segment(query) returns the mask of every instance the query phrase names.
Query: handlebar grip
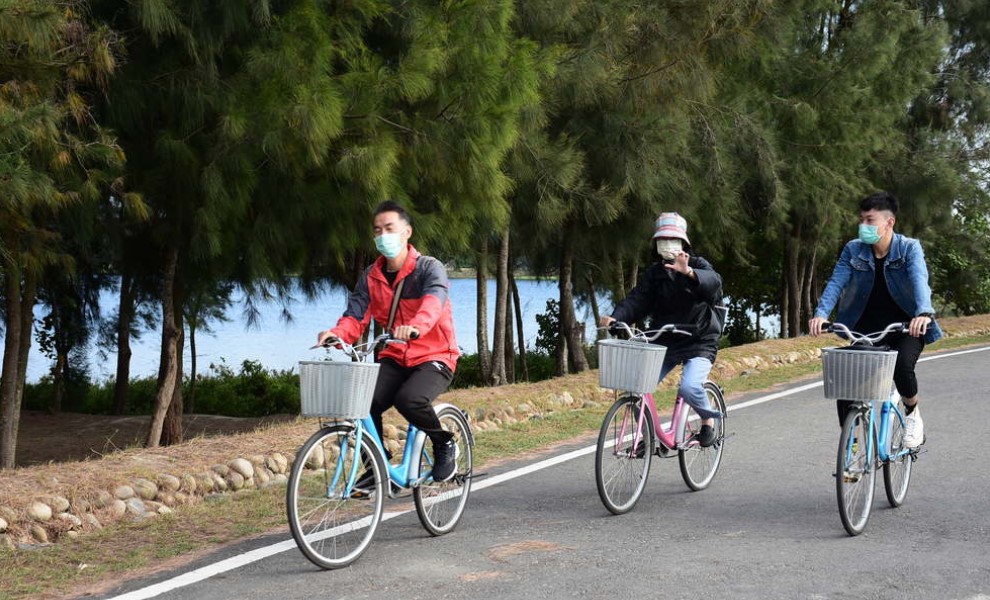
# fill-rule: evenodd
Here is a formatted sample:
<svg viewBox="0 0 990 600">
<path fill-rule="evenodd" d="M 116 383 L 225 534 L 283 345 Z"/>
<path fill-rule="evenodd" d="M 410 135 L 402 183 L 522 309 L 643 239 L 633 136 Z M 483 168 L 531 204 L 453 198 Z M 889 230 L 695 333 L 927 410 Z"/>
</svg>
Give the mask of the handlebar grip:
<svg viewBox="0 0 990 600">
<path fill-rule="evenodd" d="M 420 333 L 417 331 L 413 331 L 410 335 L 410 339 L 413 340 L 415 340 L 419 338 L 420 337 Z"/>
</svg>

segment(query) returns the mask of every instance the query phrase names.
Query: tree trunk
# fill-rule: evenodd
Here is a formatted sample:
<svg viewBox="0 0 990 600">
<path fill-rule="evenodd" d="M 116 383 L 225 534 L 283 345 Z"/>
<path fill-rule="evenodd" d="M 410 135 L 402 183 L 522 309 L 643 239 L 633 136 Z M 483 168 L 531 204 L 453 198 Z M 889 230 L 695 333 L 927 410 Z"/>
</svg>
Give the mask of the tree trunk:
<svg viewBox="0 0 990 600">
<path fill-rule="evenodd" d="M 113 415 L 125 415 L 129 386 L 129 370 L 132 353 L 130 345 L 130 333 L 135 311 L 135 282 L 133 277 L 129 275 L 123 275 L 121 279 L 121 286 L 118 310 L 117 339 L 117 354 L 116 377 L 114 388 Z"/>
<path fill-rule="evenodd" d="M 485 382 L 491 382 L 492 369 L 488 338 L 487 317 L 488 241 L 487 236 L 482 236 L 476 259 L 476 287 L 477 294 L 476 319 L 476 330 L 481 380 Z"/>
<path fill-rule="evenodd" d="M 801 323 L 803 324 L 808 322 L 814 314 L 815 305 L 813 295 L 813 285 L 817 253 L 817 248 L 812 248 L 810 257 L 806 257 L 806 261 L 804 267 L 804 276 L 802 280 L 802 310 Z"/>
<path fill-rule="evenodd" d="M 583 339 L 582 332 L 575 315 L 573 292 L 574 233 L 572 225 L 563 239 L 563 249 L 559 273 L 560 311 L 560 335 L 566 338 L 570 357 L 576 372 L 582 372 L 588 369 L 588 364 L 583 349 Z"/>
<path fill-rule="evenodd" d="M 507 370 L 505 358 L 506 352 L 507 307 L 508 299 L 508 267 L 509 245 L 509 230 L 507 226 L 501 237 L 498 257 L 496 290 L 496 306 L 494 326 L 494 337 L 492 353 L 492 370 L 490 383 L 497 386 L 507 383 Z"/>
<path fill-rule="evenodd" d="M 178 372 L 177 346 L 179 335 L 176 322 L 177 309 L 174 304 L 174 294 L 178 257 L 178 249 L 173 247 L 169 249 L 165 264 L 162 298 L 162 333 L 161 356 L 157 389 L 152 418 L 146 445 L 150 448 L 158 447 L 162 439 L 162 432 L 166 416 L 173 398 Z"/>
<path fill-rule="evenodd" d="M 195 327 L 190 324 L 189 332 L 191 367 L 189 393 L 188 402 L 184 412 L 191 414 L 195 412 L 195 397 L 197 381 L 197 364 Z"/>
<path fill-rule="evenodd" d="M 171 401 L 163 425 L 161 440 L 161 446 L 169 446 L 181 443 L 184 439 L 183 422 L 182 418 L 184 410 L 183 393 L 183 383 L 184 363 L 182 359 L 183 355 L 185 337 L 181 311 L 177 311 L 177 322 L 178 336 L 177 345 L 176 380 Z"/>
<path fill-rule="evenodd" d="M 5 331 L 4 350 L 0 380 L 0 469 L 9 469 L 15 467 L 16 448 L 20 411 L 20 405 L 18 401 L 17 389 L 19 361 L 19 348 L 21 340 L 21 284 L 19 271 L 15 268 L 8 267 L 5 279 Z"/>
<path fill-rule="evenodd" d="M 19 408 L 22 404 L 23 394 L 26 381 L 26 374 L 30 348 L 32 343 L 33 325 L 33 312 L 37 297 L 38 279 L 37 275 L 27 271 L 24 280 L 24 286 L 21 296 L 21 326 L 20 331 L 21 339 L 18 358 L 18 365 L 16 391 L 16 401 Z"/>
<path fill-rule="evenodd" d="M 592 278 L 589 275 L 586 279 L 588 286 L 589 295 L 594 321 L 596 328 L 596 340 L 603 339 L 606 335 L 606 331 L 597 329 L 598 324 L 601 318 L 594 282 Z"/>
<path fill-rule="evenodd" d="M 504 331 L 504 355 L 505 377 L 506 383 L 513 383 L 516 381 L 515 370 L 515 352 L 513 330 L 514 325 L 513 320 L 513 305 L 509 297 L 510 286 L 507 274 L 506 289 L 507 287 L 506 300 L 506 313 Z"/>
<path fill-rule="evenodd" d="M 528 369 L 525 342 L 520 296 L 514 273 L 510 270 L 510 283 L 513 300 L 519 348 L 520 365 L 523 381 L 529 381 Z"/>
<path fill-rule="evenodd" d="M 54 389 L 53 401 L 48 408 L 54 414 L 61 413 L 66 390 L 68 354 L 64 324 L 60 299 L 54 299 L 51 307 L 52 313 L 53 333 L 55 352 L 55 363 L 52 370 Z"/>
<path fill-rule="evenodd" d="M 788 337 L 797 337 L 801 332 L 800 321 L 801 298 L 800 293 L 800 267 L 799 263 L 800 243 L 800 226 L 795 226 L 787 240 L 785 251 L 785 268 L 787 303 L 787 310 L 785 315 L 788 325 Z"/>
</svg>

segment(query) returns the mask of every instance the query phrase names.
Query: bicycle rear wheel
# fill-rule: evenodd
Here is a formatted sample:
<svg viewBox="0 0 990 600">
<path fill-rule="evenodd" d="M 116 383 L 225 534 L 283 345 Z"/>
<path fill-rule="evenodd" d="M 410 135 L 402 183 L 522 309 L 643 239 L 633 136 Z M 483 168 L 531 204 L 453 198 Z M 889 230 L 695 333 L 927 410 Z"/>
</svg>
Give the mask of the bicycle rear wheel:
<svg viewBox="0 0 990 600">
<path fill-rule="evenodd" d="M 377 448 L 367 435 L 363 435 L 359 447 L 356 443 L 355 429 L 349 425 L 333 425 L 320 430 L 310 437 L 299 450 L 289 476 L 286 501 L 287 516 L 293 537 L 302 552 L 311 562 L 324 569 L 335 569 L 349 565 L 365 551 L 379 525 L 383 510 L 384 460 Z M 350 489 L 354 482 L 368 477 L 367 493 L 357 494 Z M 351 478 L 352 469 L 356 464 L 356 474 Z"/>
<path fill-rule="evenodd" d="M 888 459 L 883 466 L 885 492 L 890 506 L 897 507 L 902 504 L 907 494 L 914 456 L 903 447 L 904 428 L 900 411 L 890 412 L 889 442 Z"/>
<path fill-rule="evenodd" d="M 688 419 L 684 419 L 680 438 L 687 446 L 679 450 L 679 461 L 682 478 L 691 490 L 698 491 L 705 489 L 712 481 L 720 465 L 724 443 L 726 409 L 721 389 L 711 381 L 705 381 L 704 388 L 711 407 L 722 414 L 723 418 L 716 419 L 715 424 L 716 441 L 712 446 L 705 448 L 692 439 L 697 434 L 701 427 L 701 420 L 696 420 L 692 422 Z"/>
<path fill-rule="evenodd" d="M 639 420 L 642 398 L 635 396 L 625 396 L 616 401 L 606 414 L 597 442 L 595 465 L 596 483 L 599 495 L 606 508 L 614 514 L 622 514 L 632 509 L 642 494 L 648 477 L 654 451 L 654 433 L 649 411 L 644 411 L 644 419 Z"/>
<path fill-rule="evenodd" d="M 869 430 L 869 410 L 868 406 L 865 410 L 853 409 L 847 413 L 841 432 L 837 455 L 836 470 L 836 488 L 839 513 L 844 527 L 850 535 L 858 535 L 864 530 L 869 519 L 874 497 L 875 468 L 871 445 L 867 443 L 871 434 Z"/>
<path fill-rule="evenodd" d="M 437 414 L 443 429 L 451 433 L 456 447 L 456 465 L 454 477 L 445 482 L 438 482 L 428 479 L 414 489 L 413 495 L 418 517 L 426 530 L 434 536 L 445 534 L 454 529 L 462 515 L 470 493 L 473 467 L 472 438 L 467 419 L 459 409 L 449 405 L 438 409 Z M 433 460 L 424 445 L 420 460 L 420 475 L 432 469 Z"/>
</svg>

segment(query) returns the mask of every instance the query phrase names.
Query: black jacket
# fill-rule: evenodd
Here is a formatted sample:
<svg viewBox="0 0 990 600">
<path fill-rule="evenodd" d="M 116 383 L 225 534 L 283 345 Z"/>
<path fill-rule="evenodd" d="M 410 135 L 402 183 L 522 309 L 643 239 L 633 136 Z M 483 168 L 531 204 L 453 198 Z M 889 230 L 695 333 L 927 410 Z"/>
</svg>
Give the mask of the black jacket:
<svg viewBox="0 0 990 600">
<path fill-rule="evenodd" d="M 721 306 L 723 302 L 721 277 L 705 259 L 692 255 L 688 263 L 697 276 L 697 282 L 683 274 L 667 269 L 661 261 L 656 262 L 645 272 L 629 295 L 617 305 L 611 316 L 617 320 L 632 324 L 650 316 L 650 327 L 657 328 L 667 324 L 687 325 L 692 332 L 690 337 L 678 334 L 664 334 L 654 342 L 668 347 L 668 360 L 682 361 L 696 357 L 707 357 L 714 362 L 722 327 L 722 316 L 714 310 L 714 306 Z"/>
</svg>

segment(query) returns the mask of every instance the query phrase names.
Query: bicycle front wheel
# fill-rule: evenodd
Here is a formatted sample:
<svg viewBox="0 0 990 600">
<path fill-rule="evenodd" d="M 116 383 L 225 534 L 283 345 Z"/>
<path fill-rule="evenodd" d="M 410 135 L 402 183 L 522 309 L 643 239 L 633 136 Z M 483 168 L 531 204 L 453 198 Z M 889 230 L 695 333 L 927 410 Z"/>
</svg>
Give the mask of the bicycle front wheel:
<svg viewBox="0 0 990 600">
<path fill-rule="evenodd" d="M 869 519 L 874 497 L 875 470 L 874 459 L 868 443 L 870 434 L 869 427 L 869 407 L 865 410 L 853 409 L 847 413 L 841 432 L 836 465 L 836 488 L 839 513 L 844 527 L 850 535 L 858 535 L 864 530 Z"/>
<path fill-rule="evenodd" d="M 706 488 L 712 481 L 720 465 L 724 443 L 726 407 L 722 393 L 719 387 L 711 381 L 706 381 L 703 386 L 711 408 L 720 412 L 724 417 L 715 420 L 716 441 L 712 446 L 703 447 L 694 439 L 701 427 L 701 421 L 685 419 L 682 425 L 682 430 L 679 439 L 684 440 L 684 447 L 679 450 L 679 461 L 682 478 L 691 490 L 698 491 Z"/>
<path fill-rule="evenodd" d="M 462 515 L 470 493 L 473 467 L 472 438 L 467 419 L 458 408 L 447 405 L 436 412 L 443 430 L 450 432 L 456 447 L 455 454 L 455 475 L 446 482 L 438 482 L 428 479 L 415 488 L 413 494 L 418 517 L 426 530 L 434 536 L 446 534 L 454 529 Z M 420 475 L 432 469 L 433 459 L 424 446 L 420 460 Z"/>
<path fill-rule="evenodd" d="M 897 507 L 903 503 L 908 490 L 913 462 L 913 455 L 906 450 L 903 444 L 904 430 L 901 413 L 897 411 L 891 411 L 890 418 L 888 459 L 883 466 L 885 492 L 890 506 Z"/>
<path fill-rule="evenodd" d="M 642 494 L 648 477 L 654 451 L 654 433 L 649 411 L 643 411 L 643 420 L 639 419 L 642 398 L 635 396 L 625 396 L 616 401 L 606 414 L 597 442 L 595 465 L 596 483 L 599 495 L 606 508 L 614 514 L 622 514 L 632 509 Z"/>
<path fill-rule="evenodd" d="M 323 569 L 334 569 L 349 565 L 365 551 L 379 525 L 383 510 L 384 460 L 377 448 L 366 434 L 357 445 L 354 427 L 347 425 L 333 425 L 322 429 L 309 438 L 299 450 L 289 476 L 286 501 L 287 515 L 292 535 L 303 554 L 312 562 Z M 363 494 L 352 489 L 356 481 L 362 481 Z"/>
</svg>

